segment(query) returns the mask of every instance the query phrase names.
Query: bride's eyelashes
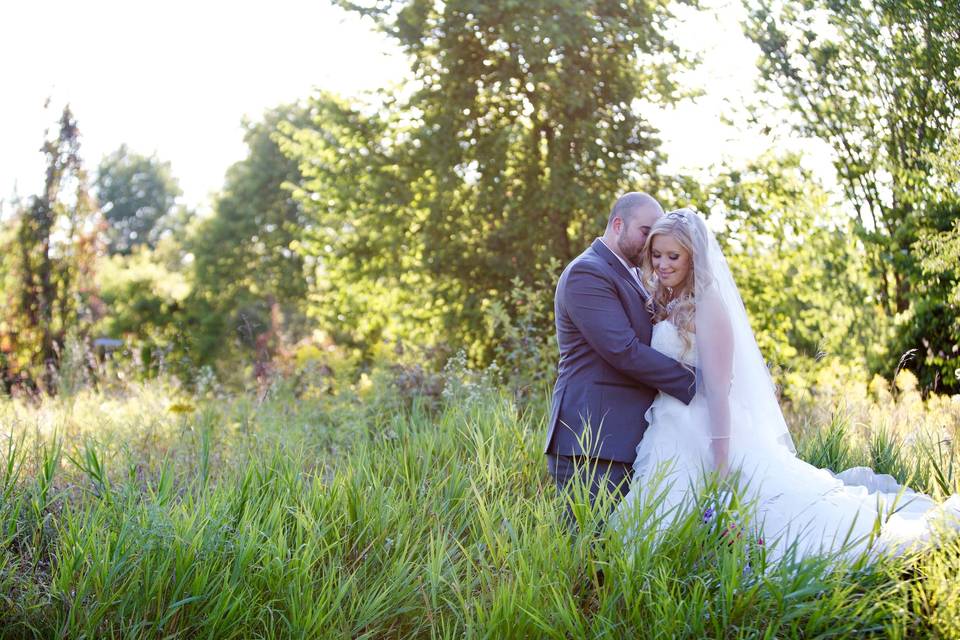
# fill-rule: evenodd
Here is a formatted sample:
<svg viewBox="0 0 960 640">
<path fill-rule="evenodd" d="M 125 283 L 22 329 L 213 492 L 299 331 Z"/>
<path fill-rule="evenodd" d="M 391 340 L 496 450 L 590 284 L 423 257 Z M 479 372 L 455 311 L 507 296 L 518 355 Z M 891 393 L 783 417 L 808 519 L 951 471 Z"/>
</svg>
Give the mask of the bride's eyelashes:
<svg viewBox="0 0 960 640">
<path fill-rule="evenodd" d="M 675 253 L 671 253 L 666 256 L 669 260 L 674 261 L 680 259 L 680 254 Z M 652 255 L 653 258 L 660 259 L 662 255 L 658 252 L 653 252 Z"/>
</svg>

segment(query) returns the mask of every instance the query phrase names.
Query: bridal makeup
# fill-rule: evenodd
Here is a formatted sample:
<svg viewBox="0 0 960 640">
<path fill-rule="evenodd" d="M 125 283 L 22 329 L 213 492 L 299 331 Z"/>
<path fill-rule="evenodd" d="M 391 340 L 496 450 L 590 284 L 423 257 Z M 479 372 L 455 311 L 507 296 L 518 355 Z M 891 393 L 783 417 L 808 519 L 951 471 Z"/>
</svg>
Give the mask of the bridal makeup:
<svg viewBox="0 0 960 640">
<path fill-rule="evenodd" d="M 653 270 L 662 285 L 669 287 L 675 287 L 684 282 L 690 270 L 691 264 L 691 255 L 671 234 L 658 234 L 653 238 L 650 255 Z"/>
</svg>

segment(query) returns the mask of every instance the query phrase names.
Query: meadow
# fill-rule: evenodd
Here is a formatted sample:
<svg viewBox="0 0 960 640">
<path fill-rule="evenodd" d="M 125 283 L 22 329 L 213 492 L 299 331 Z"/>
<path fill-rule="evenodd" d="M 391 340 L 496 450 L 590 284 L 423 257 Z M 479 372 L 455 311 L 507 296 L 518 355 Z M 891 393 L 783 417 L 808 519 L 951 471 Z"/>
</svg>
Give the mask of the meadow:
<svg viewBox="0 0 960 640">
<path fill-rule="evenodd" d="M 252 31 L 191 5 L 118 11 L 119 3 L 76 3 L 77 10 L 15 15 L 14 57 L 22 68 L 4 105 L 31 104 L 0 121 L 36 141 L 0 147 L 0 166 L 28 171 L 0 201 L 0 638 L 960 638 L 960 541 L 951 536 L 897 558 L 817 558 L 773 563 L 745 509 L 719 509 L 720 487 L 711 485 L 684 518 L 658 523 L 651 508 L 627 516 L 632 543 L 604 521 L 608 510 L 574 491 L 572 530 L 540 450 L 558 358 L 554 296 L 562 270 L 604 233 L 614 201 L 627 191 L 649 192 L 668 210 L 689 206 L 704 216 L 724 253 L 802 458 L 834 472 L 865 464 L 939 500 L 960 491 L 960 2 L 793 0 L 592 2 L 492 0 L 333 0 L 259 8 Z M 328 83 L 333 68 L 362 83 L 369 41 L 348 36 L 334 58 L 316 48 L 328 28 L 343 36 L 352 20 L 393 50 L 406 69 L 355 93 Z M 243 156 L 215 141 L 218 129 L 242 136 Z M 166 51 L 181 26 L 198 35 Z M 307 19 L 321 4 L 343 19 Z M 256 96 L 255 107 L 238 99 L 238 86 Z M 29 115 L 44 104 L 44 125 Z"/>
<path fill-rule="evenodd" d="M 163 380 L 97 390 L 84 388 L 40 401 L 1 399 L 0 519 L 0 638 L 693 638 L 960 637 L 960 541 L 948 539 L 935 549 L 877 562 L 839 563 L 829 558 L 771 565 L 745 545 L 728 544 L 724 517 L 704 526 L 697 512 L 675 523 L 657 545 L 649 534 L 627 549 L 616 535 L 598 527 L 603 506 L 574 505 L 581 533 L 569 534 L 540 449 L 548 396 L 524 406 L 482 376 L 452 377 L 440 396 L 409 394 L 388 374 L 333 390 L 277 383 L 263 394 L 189 393 Z M 947 396 L 921 397 L 909 377 L 900 376 L 897 387 L 828 389 L 790 408 L 789 421 L 803 458 L 836 469 L 867 463 L 940 498 L 960 488 L 955 468 L 960 402 Z M 635 526 L 649 533 L 656 524 L 641 512 Z"/>
</svg>

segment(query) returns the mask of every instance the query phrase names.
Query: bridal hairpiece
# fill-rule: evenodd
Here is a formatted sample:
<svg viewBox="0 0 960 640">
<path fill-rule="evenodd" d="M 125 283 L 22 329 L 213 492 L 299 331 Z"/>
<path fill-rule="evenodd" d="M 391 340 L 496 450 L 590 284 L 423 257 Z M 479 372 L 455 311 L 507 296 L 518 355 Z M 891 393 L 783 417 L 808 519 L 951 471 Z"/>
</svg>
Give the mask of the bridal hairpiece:
<svg viewBox="0 0 960 640">
<path fill-rule="evenodd" d="M 685 225 L 689 225 L 690 223 L 685 211 L 681 210 L 676 210 L 678 211 L 673 211 L 667 214 L 667 218 L 675 219 Z"/>
</svg>

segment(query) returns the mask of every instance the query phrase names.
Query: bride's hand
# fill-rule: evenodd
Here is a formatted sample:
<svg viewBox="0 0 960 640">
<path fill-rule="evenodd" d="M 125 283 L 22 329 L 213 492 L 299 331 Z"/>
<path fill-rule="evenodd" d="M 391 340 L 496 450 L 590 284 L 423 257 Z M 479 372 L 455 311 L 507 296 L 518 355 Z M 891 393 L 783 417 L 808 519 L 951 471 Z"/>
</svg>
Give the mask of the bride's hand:
<svg viewBox="0 0 960 640">
<path fill-rule="evenodd" d="M 713 438 L 711 441 L 711 452 L 713 456 L 714 466 L 717 473 L 722 477 L 726 477 L 728 473 L 730 437 L 724 437 L 722 438 Z"/>
</svg>

